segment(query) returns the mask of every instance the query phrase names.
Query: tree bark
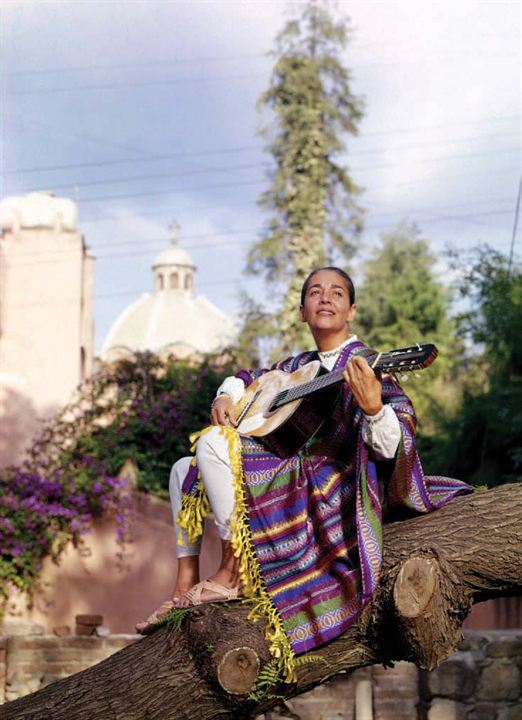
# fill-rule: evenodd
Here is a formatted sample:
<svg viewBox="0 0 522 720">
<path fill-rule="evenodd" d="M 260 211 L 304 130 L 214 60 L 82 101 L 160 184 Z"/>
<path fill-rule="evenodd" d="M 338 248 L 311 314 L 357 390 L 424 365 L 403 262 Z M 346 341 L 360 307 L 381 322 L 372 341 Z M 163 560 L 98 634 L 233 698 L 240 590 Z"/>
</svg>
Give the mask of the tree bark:
<svg viewBox="0 0 522 720">
<path fill-rule="evenodd" d="M 337 674 L 371 664 L 407 660 L 431 670 L 455 651 L 462 634 L 461 626 L 473 603 L 496 597 L 522 594 L 522 484 L 507 485 L 461 497 L 436 512 L 386 525 L 384 563 L 380 587 L 356 624 L 333 642 L 313 652 L 310 662 L 299 667 L 296 685 L 279 685 L 261 702 L 249 700 L 246 694 L 254 687 L 257 674 L 269 659 L 262 624 L 247 622 L 248 608 L 240 604 L 206 605 L 195 608 L 178 632 L 164 627 L 88 669 L 0 708 L 0 717 L 12 720 L 143 720 L 162 720 L 252 718 L 278 704 L 282 695 L 288 698 L 306 691 Z"/>
</svg>

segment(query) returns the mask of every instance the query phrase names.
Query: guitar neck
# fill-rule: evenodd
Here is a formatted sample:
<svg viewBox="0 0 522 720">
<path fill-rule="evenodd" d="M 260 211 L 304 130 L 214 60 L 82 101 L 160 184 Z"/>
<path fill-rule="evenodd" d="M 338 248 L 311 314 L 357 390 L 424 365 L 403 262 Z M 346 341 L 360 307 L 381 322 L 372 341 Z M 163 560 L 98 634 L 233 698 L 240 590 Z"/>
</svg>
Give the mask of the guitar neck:
<svg viewBox="0 0 522 720">
<path fill-rule="evenodd" d="M 343 380 L 343 371 L 339 370 L 323 375 L 318 376 L 309 382 L 300 384 L 282 391 L 277 395 L 272 404 L 272 409 L 292 401 L 303 398 L 315 392 L 342 382 Z"/>
<path fill-rule="evenodd" d="M 432 344 L 425 344 L 371 355 L 366 358 L 372 369 L 390 373 L 398 371 L 409 371 L 428 367 L 435 359 L 438 353 L 436 346 Z M 311 381 L 290 387 L 279 392 L 274 399 L 270 409 L 273 410 L 289 402 L 300 399 L 328 387 L 343 382 L 343 370 L 337 370 L 323 375 L 319 375 Z"/>
</svg>

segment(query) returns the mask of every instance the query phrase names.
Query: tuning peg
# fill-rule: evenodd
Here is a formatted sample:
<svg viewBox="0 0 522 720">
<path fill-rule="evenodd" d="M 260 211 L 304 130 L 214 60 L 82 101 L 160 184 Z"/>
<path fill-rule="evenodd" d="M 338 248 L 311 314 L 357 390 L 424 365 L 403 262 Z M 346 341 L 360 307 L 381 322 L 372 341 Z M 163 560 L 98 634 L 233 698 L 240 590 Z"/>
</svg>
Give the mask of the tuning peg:
<svg viewBox="0 0 522 720">
<path fill-rule="evenodd" d="M 401 382 L 407 382 L 409 380 L 409 376 L 407 374 L 403 374 L 401 377 Z"/>
<path fill-rule="evenodd" d="M 416 372 L 415 371 L 414 376 L 415 378 L 419 378 L 421 377 L 420 373 Z"/>
</svg>

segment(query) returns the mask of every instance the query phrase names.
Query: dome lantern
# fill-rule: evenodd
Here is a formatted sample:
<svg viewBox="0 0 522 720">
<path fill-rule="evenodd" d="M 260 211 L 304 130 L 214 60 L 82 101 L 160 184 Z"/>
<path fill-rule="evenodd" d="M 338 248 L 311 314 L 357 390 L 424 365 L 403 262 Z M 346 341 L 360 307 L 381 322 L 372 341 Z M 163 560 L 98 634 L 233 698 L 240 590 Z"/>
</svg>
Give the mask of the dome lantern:
<svg viewBox="0 0 522 720">
<path fill-rule="evenodd" d="M 156 258 L 152 267 L 155 278 L 155 292 L 172 291 L 179 291 L 192 293 L 194 288 L 194 273 L 196 268 L 190 255 L 187 251 L 179 247 L 177 235 L 180 226 L 175 221 L 170 224 L 171 236 L 171 243 L 170 247 L 162 251 Z"/>
</svg>

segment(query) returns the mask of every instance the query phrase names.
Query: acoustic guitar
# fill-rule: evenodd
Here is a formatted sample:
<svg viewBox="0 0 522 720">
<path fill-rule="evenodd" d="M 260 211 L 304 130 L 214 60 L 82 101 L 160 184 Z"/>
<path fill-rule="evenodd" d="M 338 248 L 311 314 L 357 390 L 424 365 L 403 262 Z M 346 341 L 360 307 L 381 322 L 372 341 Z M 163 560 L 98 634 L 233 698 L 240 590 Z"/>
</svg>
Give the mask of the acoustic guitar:
<svg viewBox="0 0 522 720">
<path fill-rule="evenodd" d="M 318 431 L 325 420 L 330 417 L 344 382 L 343 370 L 328 372 L 317 359 L 306 364 L 292 373 L 276 370 L 264 374 L 246 388 L 244 395 L 236 405 L 237 429 L 243 435 L 257 438 L 270 450 L 283 459 L 294 454 Z M 438 352 L 434 344 L 424 344 L 370 355 L 366 357 L 371 368 L 383 374 L 411 371 L 428 367 L 436 359 Z"/>
</svg>

